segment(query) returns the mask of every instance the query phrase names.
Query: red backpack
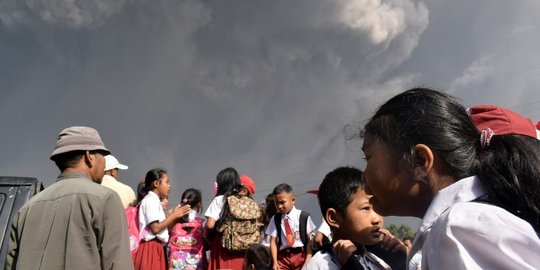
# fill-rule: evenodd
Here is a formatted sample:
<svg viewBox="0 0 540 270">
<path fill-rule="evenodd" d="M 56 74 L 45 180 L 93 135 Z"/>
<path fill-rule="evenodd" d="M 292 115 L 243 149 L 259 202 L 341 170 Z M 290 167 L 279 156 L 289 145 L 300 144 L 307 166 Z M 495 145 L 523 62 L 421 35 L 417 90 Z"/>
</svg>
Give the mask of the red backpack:
<svg viewBox="0 0 540 270">
<path fill-rule="evenodd" d="M 126 217 L 127 221 L 130 244 L 131 255 L 135 254 L 138 248 L 141 238 L 139 227 L 139 205 L 135 206 L 130 206 L 125 209 Z"/>
</svg>

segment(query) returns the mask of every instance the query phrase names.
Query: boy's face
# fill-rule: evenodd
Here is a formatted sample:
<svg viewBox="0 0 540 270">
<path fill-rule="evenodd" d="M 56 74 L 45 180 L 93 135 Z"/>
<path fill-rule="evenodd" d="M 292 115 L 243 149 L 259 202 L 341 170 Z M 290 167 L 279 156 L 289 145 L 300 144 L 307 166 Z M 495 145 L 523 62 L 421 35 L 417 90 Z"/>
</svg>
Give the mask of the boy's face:
<svg viewBox="0 0 540 270">
<path fill-rule="evenodd" d="M 369 245 L 375 245 L 379 243 L 381 234 L 380 230 L 383 225 L 383 218 L 376 213 L 369 201 L 371 195 L 367 195 L 364 190 L 359 188 L 353 195 L 353 199 L 346 209 L 344 216 L 340 214 L 341 218 L 339 220 L 339 228 L 337 228 L 342 238 L 351 240 L 354 244 Z"/>
<path fill-rule="evenodd" d="M 283 214 L 287 214 L 291 211 L 293 207 L 295 202 L 295 198 L 293 194 L 285 192 L 281 192 L 281 193 L 274 195 L 274 196 L 276 207 L 278 211 L 279 212 Z"/>
</svg>

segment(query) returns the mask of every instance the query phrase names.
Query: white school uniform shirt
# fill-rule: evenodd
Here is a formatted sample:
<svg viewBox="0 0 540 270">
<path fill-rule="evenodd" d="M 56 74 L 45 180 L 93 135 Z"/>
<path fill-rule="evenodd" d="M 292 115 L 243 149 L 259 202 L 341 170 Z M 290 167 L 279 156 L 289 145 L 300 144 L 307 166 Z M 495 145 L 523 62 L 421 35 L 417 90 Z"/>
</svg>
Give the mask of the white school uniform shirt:
<svg viewBox="0 0 540 270">
<path fill-rule="evenodd" d="M 148 193 L 141 202 L 139 208 L 139 228 L 145 228 L 141 230 L 141 240 L 149 241 L 157 237 L 163 244 L 167 243 L 169 239 L 168 228 L 161 231 L 156 235 L 152 233 L 150 229 L 146 227 L 150 223 L 154 221 L 162 222 L 166 217 L 160 200 L 158 195 L 152 191 L 149 191 Z"/>
<path fill-rule="evenodd" d="M 287 214 L 282 214 L 281 227 L 281 246 L 279 250 L 287 248 L 286 232 L 285 230 L 284 219 L 287 218 L 292 232 L 294 236 L 295 241 L 292 247 L 303 247 L 303 244 L 300 238 L 300 233 L 299 222 L 301 210 L 297 209 L 293 206 L 292 210 Z M 274 215 L 269 222 L 268 226 L 265 233 L 273 237 L 277 237 L 277 231 L 275 226 Z M 317 228 L 309 215 L 306 226 L 306 233 L 308 236 Z"/>
<path fill-rule="evenodd" d="M 429 207 L 416 234 L 409 260 L 421 249 L 422 255 L 421 270 L 438 269 L 540 269 L 540 240 L 531 225 L 526 221 L 499 207 L 489 204 L 470 201 L 485 195 L 486 191 L 476 176 L 462 179 L 438 192 Z"/>
<path fill-rule="evenodd" d="M 224 195 L 219 195 L 214 198 L 208 207 L 206 213 L 205 211 L 205 216 L 213 219 L 217 221 L 219 218 L 224 205 Z"/>
<path fill-rule="evenodd" d="M 327 237 L 330 241 L 330 242 L 332 241 L 331 230 L 329 226 L 325 220 L 323 217 L 320 225 L 317 231 L 320 232 Z"/>
<path fill-rule="evenodd" d="M 329 252 L 320 251 L 314 254 L 308 263 L 301 269 L 306 270 L 338 270 L 342 269 L 342 267 L 335 257 L 330 254 Z M 391 269 L 389 265 L 381 259 L 375 255 L 365 250 L 363 254 L 353 254 L 356 260 L 362 265 L 363 269 L 380 270 Z M 373 263 L 374 261 L 378 262 L 382 267 L 380 267 Z"/>
</svg>

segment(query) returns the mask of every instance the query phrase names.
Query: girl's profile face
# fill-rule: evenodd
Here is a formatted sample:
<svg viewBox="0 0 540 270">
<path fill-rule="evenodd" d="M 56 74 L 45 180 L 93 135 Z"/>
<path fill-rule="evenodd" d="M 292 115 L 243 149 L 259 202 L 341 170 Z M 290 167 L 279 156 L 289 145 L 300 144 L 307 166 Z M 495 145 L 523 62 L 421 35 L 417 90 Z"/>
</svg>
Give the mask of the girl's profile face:
<svg viewBox="0 0 540 270">
<path fill-rule="evenodd" d="M 371 134 L 367 133 L 365 135 L 362 149 L 364 153 L 367 164 L 363 176 L 366 183 L 366 192 L 373 195 L 371 202 L 376 212 L 384 216 L 391 215 L 399 215 L 406 214 L 411 207 L 414 208 L 413 202 L 410 198 L 410 194 L 414 193 L 414 189 L 419 187 L 411 176 L 410 178 L 411 173 L 406 168 L 405 161 L 394 157 L 395 153 L 387 146 L 375 140 Z"/>
<path fill-rule="evenodd" d="M 168 174 L 164 173 L 162 176 L 159 180 L 154 181 L 154 191 L 158 196 L 163 197 L 167 197 L 169 193 L 171 185 L 170 187 L 170 184 Z"/>
</svg>

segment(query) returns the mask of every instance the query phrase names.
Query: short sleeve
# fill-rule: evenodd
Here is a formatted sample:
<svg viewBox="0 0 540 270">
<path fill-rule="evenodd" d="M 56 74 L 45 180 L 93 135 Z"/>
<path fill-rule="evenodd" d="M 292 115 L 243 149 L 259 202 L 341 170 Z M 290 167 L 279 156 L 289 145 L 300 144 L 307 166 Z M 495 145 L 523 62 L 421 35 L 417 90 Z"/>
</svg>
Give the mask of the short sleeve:
<svg viewBox="0 0 540 270">
<path fill-rule="evenodd" d="M 318 229 L 318 232 L 320 232 L 327 237 L 330 237 L 331 233 L 330 227 L 329 226 L 323 218 L 321 224 Z"/>
<path fill-rule="evenodd" d="M 221 195 L 215 197 L 210 204 L 206 212 L 205 211 L 205 215 L 207 218 L 211 218 L 215 220 L 218 220 L 220 216 L 224 203 L 223 195 Z"/>
<path fill-rule="evenodd" d="M 273 237 L 277 237 L 277 231 L 275 225 L 275 220 L 274 222 L 275 214 L 270 220 L 267 228 L 265 232 L 265 234 L 269 235 Z"/>
<path fill-rule="evenodd" d="M 311 216 L 308 216 L 306 227 L 306 230 L 308 234 L 313 233 L 317 228 L 315 224 L 313 222 L 311 218 Z"/>
<path fill-rule="evenodd" d="M 155 198 L 149 196 L 147 200 L 144 200 L 141 204 L 141 208 L 144 208 L 143 212 L 146 217 L 146 222 L 145 226 L 155 221 L 162 222 L 166 217 L 161 203 L 158 198 L 156 201 Z"/>
</svg>

